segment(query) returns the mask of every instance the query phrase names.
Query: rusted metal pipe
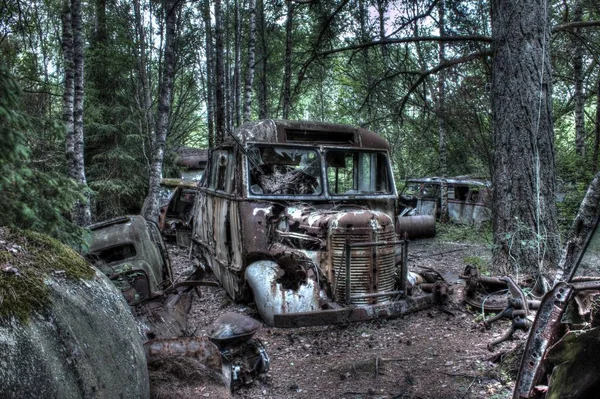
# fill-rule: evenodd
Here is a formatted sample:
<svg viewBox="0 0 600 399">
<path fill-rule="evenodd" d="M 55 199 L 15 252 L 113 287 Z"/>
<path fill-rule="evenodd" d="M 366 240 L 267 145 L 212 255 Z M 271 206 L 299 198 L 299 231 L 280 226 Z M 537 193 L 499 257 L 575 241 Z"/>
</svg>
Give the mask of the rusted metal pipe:
<svg viewBox="0 0 600 399">
<path fill-rule="evenodd" d="M 421 295 L 416 297 L 407 297 L 401 300 L 373 305 L 358 306 L 318 311 L 278 314 L 274 315 L 274 327 L 290 328 L 334 324 L 345 324 L 351 322 L 356 322 L 387 318 L 396 318 L 406 314 L 426 309 L 432 307 L 435 303 L 434 295 Z"/>
<path fill-rule="evenodd" d="M 415 216 L 407 216 L 397 217 L 396 229 L 397 235 L 402 235 L 406 233 L 410 239 L 419 238 L 434 237 L 436 233 L 435 222 L 435 217 L 432 215 L 419 215 Z"/>
<path fill-rule="evenodd" d="M 349 299 L 354 299 L 373 298 L 385 296 L 395 296 L 399 295 L 404 294 L 404 291 L 398 290 L 397 291 L 393 291 L 374 293 L 357 295 L 349 297 L 351 298 Z"/>
</svg>

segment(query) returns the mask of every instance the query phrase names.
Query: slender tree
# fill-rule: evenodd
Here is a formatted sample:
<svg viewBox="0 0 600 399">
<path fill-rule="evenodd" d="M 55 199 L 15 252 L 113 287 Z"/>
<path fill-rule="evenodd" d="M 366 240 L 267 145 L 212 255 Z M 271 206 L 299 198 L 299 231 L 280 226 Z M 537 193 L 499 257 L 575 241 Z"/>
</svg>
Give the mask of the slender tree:
<svg viewBox="0 0 600 399">
<path fill-rule="evenodd" d="M 215 24 L 215 69 L 214 73 L 215 77 L 215 133 L 216 138 L 215 142 L 217 145 L 221 143 L 223 139 L 225 130 L 226 122 L 225 95 L 225 86 L 224 53 L 224 40 L 222 6 L 221 0 L 214 0 Z"/>
<path fill-rule="evenodd" d="M 438 122 L 439 148 L 439 156 L 440 174 L 443 179 L 439 189 L 441 189 L 440 218 L 441 222 L 446 222 L 448 218 L 448 185 L 445 179 L 448 175 L 447 154 L 448 153 L 446 111 L 446 96 L 445 92 L 446 82 L 446 70 L 444 69 L 439 72 L 438 77 L 437 99 L 436 103 Z M 438 4 L 438 24 L 440 35 L 442 38 L 446 35 L 445 26 L 445 4 L 444 0 L 440 0 Z M 439 63 L 442 64 L 446 61 L 446 52 L 445 43 L 442 39 L 438 44 L 439 48 Z"/>
<path fill-rule="evenodd" d="M 82 187 L 87 187 L 84 160 L 84 123 L 83 119 L 84 103 L 84 52 L 82 18 L 81 0 L 65 0 L 62 13 L 63 29 L 63 51 L 65 62 L 65 92 L 63 96 L 63 119 L 67 127 L 66 144 L 66 151 L 68 175 Z M 73 209 L 73 219 L 78 226 L 87 226 L 91 221 L 89 194 L 82 199 L 78 200 Z"/>
<path fill-rule="evenodd" d="M 211 0 L 205 0 L 202 5 L 202 11 L 205 30 L 205 47 L 206 69 L 206 100 L 207 116 L 208 140 L 209 148 L 213 148 L 215 141 L 215 88 L 215 64 L 214 55 L 213 30 L 211 20 Z"/>
<path fill-rule="evenodd" d="M 294 5 L 293 1 L 288 1 L 287 4 L 286 31 L 286 42 L 284 63 L 283 90 L 283 106 L 282 115 L 283 119 L 288 119 L 291 107 L 291 91 L 292 69 L 292 60 L 293 38 L 293 31 Z"/>
<path fill-rule="evenodd" d="M 241 119 L 241 75 L 241 59 L 242 25 L 240 15 L 240 7 L 239 0 L 235 0 L 234 5 L 235 44 L 234 55 L 235 58 L 234 63 L 234 80 L 233 97 L 234 95 L 233 106 L 232 119 L 234 123 L 234 127 L 240 125 Z"/>
<path fill-rule="evenodd" d="M 269 117 L 269 108 L 268 103 L 269 99 L 268 92 L 268 66 L 270 50 L 268 46 L 268 31 L 265 14 L 265 0 L 259 0 L 260 7 L 259 18 L 261 51 L 260 62 L 260 74 L 259 76 L 260 80 L 257 93 L 259 108 L 259 119 L 265 119 Z"/>
<path fill-rule="evenodd" d="M 166 0 L 164 4 L 165 26 L 165 34 L 164 53 L 160 86 L 158 104 L 156 123 L 154 145 L 152 149 L 152 160 L 150 169 L 149 184 L 149 191 L 146 199 L 145 216 L 148 220 L 158 221 L 159 209 L 159 187 L 163 171 L 163 163 L 167 137 L 169 126 L 169 115 L 171 104 L 175 69 L 176 53 L 175 45 L 177 41 L 176 34 L 176 27 L 177 15 L 181 2 L 177 0 Z"/>
<path fill-rule="evenodd" d="M 576 152 L 582 159 L 585 155 L 585 125 L 584 112 L 585 100 L 583 88 L 584 84 L 583 67 L 583 45 L 581 35 L 580 37 L 581 30 L 577 28 L 572 31 L 571 40 L 573 55 L 573 70 L 574 86 L 575 120 L 575 125 L 576 141 L 575 146 Z M 581 0 L 575 0 L 573 15 L 573 22 L 581 22 L 583 12 Z"/>
<path fill-rule="evenodd" d="M 250 120 L 251 116 L 252 97 L 255 66 L 255 53 L 256 31 L 256 0 L 248 0 L 248 19 L 249 17 L 248 48 L 246 61 L 246 71 L 244 93 L 243 116 L 243 121 L 246 122 Z"/>
</svg>

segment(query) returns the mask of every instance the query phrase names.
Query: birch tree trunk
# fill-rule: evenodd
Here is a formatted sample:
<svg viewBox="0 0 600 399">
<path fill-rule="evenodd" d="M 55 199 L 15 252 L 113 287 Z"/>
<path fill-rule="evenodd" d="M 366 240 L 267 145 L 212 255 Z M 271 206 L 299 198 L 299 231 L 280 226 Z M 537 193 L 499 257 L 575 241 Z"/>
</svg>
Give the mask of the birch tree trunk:
<svg viewBox="0 0 600 399">
<path fill-rule="evenodd" d="M 239 0 L 235 0 L 234 5 L 235 34 L 234 67 L 234 95 L 232 119 L 233 121 L 233 126 L 239 126 L 241 121 L 241 46 L 242 26 L 240 16 L 240 7 Z"/>
<path fill-rule="evenodd" d="M 440 196 L 440 221 L 445 222 L 448 220 L 448 185 L 446 180 L 448 172 L 447 159 L 447 134 L 446 111 L 445 103 L 446 69 L 442 69 L 438 74 L 437 114 L 438 118 L 439 152 L 439 156 L 440 174 L 442 178 L 440 189 L 441 189 Z M 441 0 L 438 5 L 439 21 L 438 20 L 440 34 L 441 38 L 445 36 L 445 1 Z M 445 48 L 445 43 L 443 40 L 439 42 L 439 63 L 442 64 L 446 61 Z"/>
<path fill-rule="evenodd" d="M 66 129 L 66 158 L 68 167 L 73 164 L 74 152 L 74 76 L 73 49 L 73 40 L 71 10 L 71 0 L 64 0 L 61 14 L 62 28 L 62 48 L 64 67 L 64 83 L 62 119 Z"/>
<path fill-rule="evenodd" d="M 215 71 L 213 39 L 213 33 L 211 19 L 210 9 L 211 0 L 205 0 L 203 4 L 203 17 L 205 29 L 206 64 L 207 94 L 207 114 L 208 136 L 209 149 L 214 146 L 215 138 L 214 126 L 215 114 L 215 102 L 214 79 Z"/>
<path fill-rule="evenodd" d="M 152 101 L 151 84 L 149 76 L 147 72 L 147 49 L 146 38 L 139 0 L 134 0 L 134 14 L 138 45 L 139 49 L 139 53 L 137 58 L 138 62 L 139 83 L 141 88 L 141 102 L 144 119 L 143 117 L 144 124 L 142 134 L 147 137 L 150 144 L 151 154 L 154 147 L 155 138 L 154 129 L 155 124 L 154 119 L 154 115 L 152 111 Z"/>
<path fill-rule="evenodd" d="M 540 0 L 492 0 L 493 52 L 492 111 L 494 151 L 493 190 L 493 223 L 495 248 L 492 261 L 493 272 L 504 275 L 511 274 L 516 276 L 525 272 L 540 278 L 545 271 L 555 271 L 559 254 L 559 237 L 557 231 L 557 215 L 554 199 L 555 177 L 554 144 L 552 113 L 552 79 L 549 53 L 550 47 L 550 28 L 548 3 Z"/>
<path fill-rule="evenodd" d="M 158 221 L 159 207 L 159 193 L 160 181 L 162 177 L 163 162 L 169 123 L 169 114 L 171 103 L 174 76 L 175 64 L 176 23 L 178 8 L 182 3 L 177 0 L 166 0 L 164 4 L 165 24 L 165 40 L 161 79 L 159 93 L 154 145 L 152 149 L 152 159 L 149 180 L 149 191 L 146 202 L 144 218 L 153 221 Z"/>
<path fill-rule="evenodd" d="M 66 144 L 66 154 L 68 175 L 84 189 L 84 198 L 75 203 L 72 213 L 73 221 L 80 226 L 85 226 L 91 223 L 90 200 L 85 173 L 84 156 L 84 127 L 83 123 L 84 97 L 84 48 L 82 28 L 82 13 L 80 0 L 64 1 L 62 14 L 63 52 L 65 59 L 65 92 L 63 96 L 63 118 L 67 127 Z"/>
<path fill-rule="evenodd" d="M 248 48 L 244 94 L 243 117 L 244 122 L 250 121 L 251 117 L 252 94 L 255 69 L 255 53 L 256 31 L 256 0 L 248 0 L 249 27 L 248 38 Z"/>
<path fill-rule="evenodd" d="M 284 65 L 283 90 L 283 106 L 282 115 L 283 119 L 288 119 L 290 111 L 291 105 L 291 62 L 293 42 L 293 21 L 294 5 L 292 1 L 287 1 L 287 8 L 286 31 L 286 43 Z"/>
<path fill-rule="evenodd" d="M 216 145 L 219 145 L 223 140 L 225 125 L 225 85 L 223 60 L 224 56 L 223 29 L 221 0 L 214 0 L 215 24 L 215 41 L 216 45 L 215 68 L 216 109 L 215 110 L 215 129 Z"/>
</svg>

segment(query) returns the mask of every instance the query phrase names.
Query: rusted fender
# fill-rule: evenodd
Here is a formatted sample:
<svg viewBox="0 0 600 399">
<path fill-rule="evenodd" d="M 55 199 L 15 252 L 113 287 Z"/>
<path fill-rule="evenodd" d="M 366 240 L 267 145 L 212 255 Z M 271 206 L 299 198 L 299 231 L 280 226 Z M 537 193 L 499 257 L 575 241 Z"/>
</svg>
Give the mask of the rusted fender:
<svg viewBox="0 0 600 399">
<path fill-rule="evenodd" d="M 220 347 L 230 344 L 233 344 L 247 341 L 262 327 L 262 323 L 248 316 L 231 312 L 227 312 L 218 317 L 213 323 L 212 327 L 209 333 L 209 338 Z"/>
<path fill-rule="evenodd" d="M 315 311 L 321 308 L 320 304 L 327 300 L 327 296 L 320 288 L 316 281 L 310 278 L 295 290 L 284 288 L 277 280 L 283 271 L 274 261 L 263 260 L 251 264 L 245 271 L 245 277 L 254 295 L 255 303 L 260 314 L 266 324 L 270 326 L 274 326 L 274 316 L 280 314 Z"/>
<path fill-rule="evenodd" d="M 192 357 L 196 359 L 208 368 L 218 373 L 222 372 L 222 363 L 221 354 L 217 346 L 210 341 L 208 337 L 203 336 L 201 337 L 183 337 L 177 338 L 157 339 L 146 342 L 144 345 L 147 361 L 149 362 L 166 358 L 179 356 Z"/>
</svg>

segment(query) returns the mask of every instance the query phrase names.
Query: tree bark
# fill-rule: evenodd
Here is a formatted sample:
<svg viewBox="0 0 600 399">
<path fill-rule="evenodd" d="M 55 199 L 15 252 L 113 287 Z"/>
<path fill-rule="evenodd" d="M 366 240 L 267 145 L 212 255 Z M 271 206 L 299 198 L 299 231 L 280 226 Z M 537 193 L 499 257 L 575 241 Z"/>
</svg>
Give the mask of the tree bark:
<svg viewBox="0 0 600 399">
<path fill-rule="evenodd" d="M 216 52 L 215 61 L 215 95 L 216 99 L 215 120 L 215 129 L 216 145 L 219 145 L 223 140 L 224 131 L 226 122 L 225 117 L 225 95 L 224 62 L 223 64 L 224 53 L 222 11 L 222 5 L 221 0 L 214 0 L 215 24 L 215 47 Z"/>
<path fill-rule="evenodd" d="M 84 198 L 77 201 L 73 208 L 72 219 L 78 226 L 85 226 L 91 223 L 90 198 L 87 189 L 84 160 L 84 127 L 83 123 L 84 99 L 84 48 L 82 26 L 82 13 L 80 0 L 64 0 L 62 17 L 63 51 L 65 59 L 65 92 L 63 96 L 63 118 L 67 127 L 66 144 L 66 153 L 68 174 L 84 191 Z"/>
<path fill-rule="evenodd" d="M 293 23 L 294 5 L 292 1 L 287 1 L 287 8 L 286 31 L 286 41 L 284 65 L 283 90 L 283 106 L 282 115 L 283 119 L 288 119 L 291 107 L 291 76 L 292 72 L 291 64 L 293 41 Z"/>
<path fill-rule="evenodd" d="M 261 58 L 261 78 L 258 92 L 259 112 L 259 119 L 265 119 L 269 117 L 268 97 L 268 89 L 267 78 L 269 53 L 267 43 L 267 29 L 265 15 L 264 0 L 262 0 L 261 3 L 260 14 L 261 50 L 262 51 Z"/>
<path fill-rule="evenodd" d="M 593 158 L 593 162 L 594 170 L 598 170 L 598 161 L 600 149 L 600 75 L 597 81 L 596 98 L 597 102 L 596 103 L 596 108 L 595 131 L 595 137 Z"/>
<path fill-rule="evenodd" d="M 581 158 L 585 158 L 585 124 L 584 113 L 585 99 L 583 91 L 583 46 L 580 35 L 580 28 L 575 28 L 571 36 L 571 41 L 573 52 L 573 75 L 575 83 L 574 88 L 575 118 L 576 146 L 576 152 Z M 577 0 L 574 7 L 573 18 L 574 22 L 580 22 L 582 19 L 582 7 L 581 0 Z"/>
<path fill-rule="evenodd" d="M 144 118 L 142 136 L 147 137 L 150 144 L 150 149 L 154 149 L 154 138 L 155 140 L 154 128 L 155 124 L 154 119 L 154 115 L 152 111 L 152 101 L 151 84 L 147 70 L 147 51 L 146 38 L 139 0 L 134 0 L 134 17 L 137 34 L 138 48 L 139 53 L 137 58 L 138 64 L 138 77 L 141 90 L 141 101 Z"/>
<path fill-rule="evenodd" d="M 234 95 L 232 119 L 233 121 L 233 126 L 239 126 L 241 121 L 241 45 L 242 27 L 240 15 L 240 7 L 239 0 L 235 0 L 234 4 L 235 12 L 234 16 L 235 22 L 235 42 L 234 59 L 235 57 L 234 66 Z"/>
<path fill-rule="evenodd" d="M 448 187 L 446 179 L 448 174 L 447 157 L 447 134 L 446 111 L 445 102 L 446 70 L 444 69 L 439 72 L 438 77 L 437 109 L 439 144 L 439 160 L 440 174 L 442 178 L 440 189 L 440 221 L 445 223 L 448 219 Z M 441 38 L 445 36 L 445 2 L 441 0 L 438 5 L 439 20 L 438 24 Z M 445 41 L 439 41 L 439 63 L 442 64 L 446 61 L 445 48 Z"/>
<path fill-rule="evenodd" d="M 64 67 L 64 83 L 62 119 L 66 129 L 66 157 L 68 168 L 73 164 L 74 152 L 74 84 L 73 41 L 71 10 L 71 0 L 64 0 L 61 14 L 62 26 L 62 48 Z"/>
<path fill-rule="evenodd" d="M 494 153 L 493 188 L 493 223 L 495 248 L 492 261 L 492 268 L 495 273 L 517 275 L 524 272 L 539 277 L 546 271 L 554 271 L 559 256 L 559 237 L 557 231 L 557 217 L 554 199 L 555 177 L 554 144 L 552 114 L 552 79 L 549 53 L 550 35 L 549 12 L 547 3 L 537 0 L 492 0 L 493 49 L 494 53 L 492 90 L 492 106 Z"/>
<path fill-rule="evenodd" d="M 249 0 L 248 5 L 249 22 L 248 43 L 248 49 L 245 82 L 244 95 L 243 118 L 244 123 L 251 120 L 251 112 L 252 96 L 255 67 L 255 53 L 256 31 L 256 0 Z"/>
<path fill-rule="evenodd" d="M 144 217 L 149 220 L 154 221 L 158 221 L 159 208 L 159 193 L 160 181 L 162 177 L 163 163 L 167 135 L 169 127 L 169 115 L 172 95 L 176 57 L 175 53 L 177 12 L 181 2 L 177 0 L 166 0 L 164 4 L 165 24 L 165 40 L 161 79 L 156 122 L 154 146 L 152 149 L 152 160 L 149 179 L 149 192 L 147 197 Z"/>
<path fill-rule="evenodd" d="M 207 96 L 207 116 L 208 138 L 209 149 L 214 146 L 215 136 L 214 128 L 215 110 L 214 81 L 215 71 L 212 24 L 211 21 L 210 8 L 211 0 L 205 0 L 203 4 L 203 15 L 205 30 L 206 64 Z"/>
</svg>

